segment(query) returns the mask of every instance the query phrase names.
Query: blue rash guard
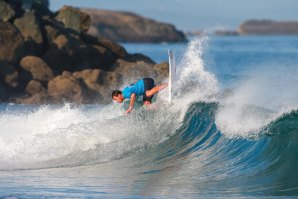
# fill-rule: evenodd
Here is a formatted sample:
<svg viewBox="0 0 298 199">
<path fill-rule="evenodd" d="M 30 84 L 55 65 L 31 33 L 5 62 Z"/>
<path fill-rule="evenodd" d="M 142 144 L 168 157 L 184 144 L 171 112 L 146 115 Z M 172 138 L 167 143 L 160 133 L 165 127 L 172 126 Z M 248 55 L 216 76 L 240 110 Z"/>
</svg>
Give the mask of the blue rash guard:
<svg viewBox="0 0 298 199">
<path fill-rule="evenodd" d="M 139 96 L 142 95 L 144 95 L 145 91 L 144 90 L 144 80 L 142 79 L 140 80 L 134 84 L 132 84 L 129 86 L 124 88 L 122 92 L 122 94 L 125 99 L 130 98 L 131 94 L 134 93 Z"/>
</svg>

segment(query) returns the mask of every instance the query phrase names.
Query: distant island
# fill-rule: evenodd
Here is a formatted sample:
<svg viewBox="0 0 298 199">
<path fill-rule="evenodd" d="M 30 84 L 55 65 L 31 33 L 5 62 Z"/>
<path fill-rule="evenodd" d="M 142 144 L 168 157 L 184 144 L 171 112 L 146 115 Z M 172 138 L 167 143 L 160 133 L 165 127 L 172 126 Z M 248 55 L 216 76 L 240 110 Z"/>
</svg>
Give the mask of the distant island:
<svg viewBox="0 0 298 199">
<path fill-rule="evenodd" d="M 95 36 L 99 35 L 114 41 L 119 42 L 133 42 L 137 43 L 142 42 L 158 43 L 165 42 L 185 42 L 187 41 L 186 37 L 183 32 L 176 29 L 174 25 L 160 22 L 150 19 L 141 16 L 133 13 L 127 12 L 105 10 L 91 9 L 81 9 L 81 11 L 89 14 L 91 18 L 91 26 L 88 33 Z"/>
<path fill-rule="evenodd" d="M 213 33 L 216 35 L 225 36 L 246 35 L 298 35 L 298 20 L 297 22 L 293 21 L 284 21 L 262 20 L 249 20 L 240 24 L 240 26 L 236 29 L 238 30 L 217 30 Z M 195 32 L 191 32 L 186 35 L 197 35 L 196 33 L 202 34 L 198 31 Z"/>
<path fill-rule="evenodd" d="M 250 20 L 241 24 L 237 30 L 237 32 L 241 35 L 298 35 L 298 22 L 290 21 L 282 21 L 262 20 Z"/>
</svg>

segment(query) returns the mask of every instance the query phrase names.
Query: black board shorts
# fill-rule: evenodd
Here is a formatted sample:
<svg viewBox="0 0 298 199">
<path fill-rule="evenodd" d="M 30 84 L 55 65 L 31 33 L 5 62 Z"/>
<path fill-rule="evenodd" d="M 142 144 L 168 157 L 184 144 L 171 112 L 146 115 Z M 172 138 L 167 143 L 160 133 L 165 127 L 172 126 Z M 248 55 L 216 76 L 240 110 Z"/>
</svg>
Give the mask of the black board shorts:
<svg viewBox="0 0 298 199">
<path fill-rule="evenodd" d="M 153 79 L 151 78 L 145 78 L 143 79 L 144 83 L 144 92 L 145 90 L 143 97 L 143 102 L 147 101 L 151 102 L 154 95 L 150 97 L 147 97 L 146 95 L 146 91 L 151 90 L 154 86 L 155 88 L 155 84 Z"/>
</svg>

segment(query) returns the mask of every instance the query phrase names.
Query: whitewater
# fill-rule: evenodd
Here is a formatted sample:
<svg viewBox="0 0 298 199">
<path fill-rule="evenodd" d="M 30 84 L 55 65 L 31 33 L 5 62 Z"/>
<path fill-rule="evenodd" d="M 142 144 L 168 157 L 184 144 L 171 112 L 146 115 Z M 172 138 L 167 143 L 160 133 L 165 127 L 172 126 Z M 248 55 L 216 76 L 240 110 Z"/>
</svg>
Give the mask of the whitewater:
<svg viewBox="0 0 298 199">
<path fill-rule="evenodd" d="M 146 109 L 139 104 L 129 116 L 123 115 L 127 104 L 121 105 L 112 103 L 107 105 L 75 105 L 71 104 L 34 106 L 11 104 L 1 104 L 0 109 L 0 197 L 31 198 L 48 197 L 52 198 L 149 197 L 165 198 L 182 197 L 225 197 L 298 196 L 298 175 L 296 171 L 298 160 L 298 65 L 296 37 L 232 37 L 204 37 L 194 38 L 187 44 L 165 44 L 145 45 L 127 44 L 126 49 L 151 53 L 156 61 L 161 61 L 169 48 L 173 49 L 177 54 L 177 77 L 175 83 L 172 103 L 167 102 L 167 89 L 163 90 L 156 96 L 152 109 Z"/>
</svg>

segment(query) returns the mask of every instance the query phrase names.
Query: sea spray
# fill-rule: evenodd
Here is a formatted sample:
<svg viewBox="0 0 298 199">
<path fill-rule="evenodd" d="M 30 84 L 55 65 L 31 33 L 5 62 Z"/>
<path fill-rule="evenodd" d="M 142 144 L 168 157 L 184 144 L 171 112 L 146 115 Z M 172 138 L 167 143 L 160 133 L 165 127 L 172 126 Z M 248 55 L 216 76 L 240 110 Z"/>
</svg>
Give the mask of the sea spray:
<svg viewBox="0 0 298 199">
<path fill-rule="evenodd" d="M 234 89 L 232 94 L 220 102 L 220 107 L 216 116 L 216 123 L 219 129 L 228 137 L 244 137 L 259 136 L 261 131 L 270 123 L 293 110 L 297 110 L 298 106 L 297 99 L 298 99 L 297 86 L 292 83 L 294 82 L 298 82 L 298 73 L 294 66 L 285 65 L 281 66 L 272 65 L 261 66 L 248 73 L 248 78 L 244 80 Z"/>
<path fill-rule="evenodd" d="M 173 86 L 174 88 L 174 100 L 176 100 L 175 104 L 179 106 L 177 107 L 185 112 L 191 103 L 201 101 L 205 101 L 207 102 L 214 101 L 219 91 L 218 82 L 214 74 L 206 70 L 205 67 L 203 57 L 204 51 L 207 46 L 207 39 L 206 35 L 201 37 L 197 37 L 190 41 L 181 59 L 177 65 L 177 82 L 175 82 Z"/>
</svg>

